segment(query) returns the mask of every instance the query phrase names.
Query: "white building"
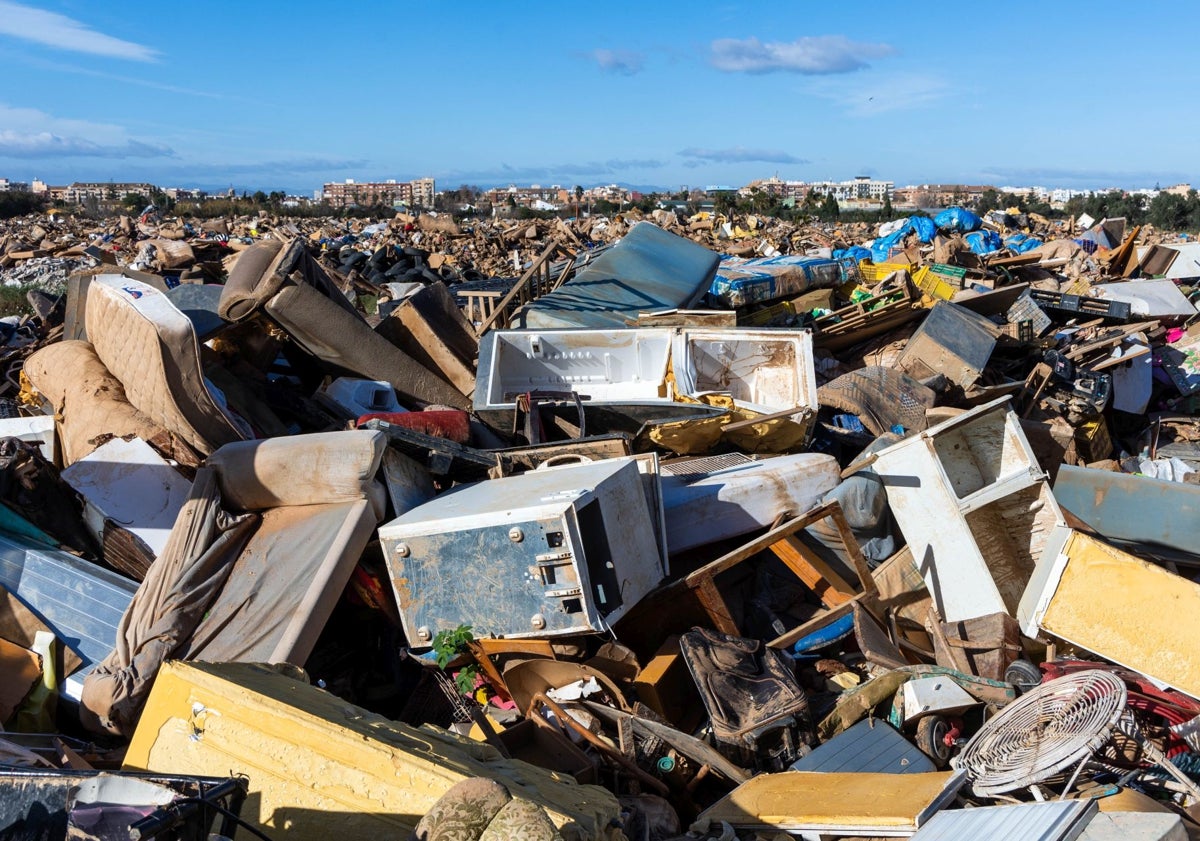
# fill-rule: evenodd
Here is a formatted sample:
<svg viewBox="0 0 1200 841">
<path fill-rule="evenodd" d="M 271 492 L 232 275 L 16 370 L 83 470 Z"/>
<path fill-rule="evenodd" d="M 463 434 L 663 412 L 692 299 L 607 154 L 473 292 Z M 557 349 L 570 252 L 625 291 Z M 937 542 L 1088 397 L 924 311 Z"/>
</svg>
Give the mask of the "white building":
<svg viewBox="0 0 1200 841">
<path fill-rule="evenodd" d="M 838 182 L 827 181 L 821 182 L 813 182 L 808 185 L 809 189 L 825 195 L 832 195 L 839 201 L 862 200 L 872 200 L 881 202 L 886 198 L 891 198 L 895 187 L 894 182 L 872 179 L 868 176 L 858 176 L 851 180 Z"/>
</svg>

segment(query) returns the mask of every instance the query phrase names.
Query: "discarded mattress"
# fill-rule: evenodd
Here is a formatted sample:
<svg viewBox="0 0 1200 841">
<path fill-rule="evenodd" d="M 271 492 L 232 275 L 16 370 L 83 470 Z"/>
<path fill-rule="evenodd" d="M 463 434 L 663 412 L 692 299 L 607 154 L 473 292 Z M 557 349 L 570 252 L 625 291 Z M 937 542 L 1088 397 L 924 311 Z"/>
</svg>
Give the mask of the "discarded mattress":
<svg viewBox="0 0 1200 841">
<path fill-rule="evenodd" d="M 470 403 L 464 395 L 372 329 L 308 252 L 303 241 L 297 239 L 285 244 L 272 240 L 255 244 L 241 254 L 230 273 L 219 303 L 219 315 L 230 321 L 243 321 L 262 311 L 304 349 L 328 365 L 373 380 L 386 380 L 408 401 L 439 404 L 466 410 Z"/>
<path fill-rule="evenodd" d="M 49 402 L 58 417 L 63 463 L 66 467 L 87 455 L 108 438 L 135 436 L 144 440 L 189 448 L 188 443 L 131 404 L 120 381 L 105 367 L 89 342 L 67 340 L 47 345 L 31 354 L 25 362 L 23 370 L 36 391 Z"/>
<path fill-rule="evenodd" d="M 487 777 L 504 785 L 513 795 L 542 806 L 567 841 L 601 841 L 619 838 L 619 806 L 615 796 L 599 786 L 577 784 L 572 777 L 504 757 L 494 748 L 428 725 L 418 728 L 390 720 L 259 664 L 169 663 L 164 666 L 124 759 L 124 769 L 169 773 L 247 773 L 251 793 L 241 816 L 272 837 L 297 841 L 328 841 L 329 837 L 405 838 L 445 792 L 466 777 Z"/>
<path fill-rule="evenodd" d="M 638 223 L 615 245 L 586 266 L 556 290 L 525 305 L 514 317 L 514 323 L 523 327 L 544 329 L 561 328 L 603 328 L 626 327 L 641 312 L 692 307 L 710 287 L 719 262 L 719 255 L 709 249 L 643 221 Z"/>
<path fill-rule="evenodd" d="M 95 276 L 89 288 L 86 316 L 88 336 L 102 364 L 122 385 L 129 402 L 157 424 L 180 434 L 194 448 L 205 455 L 226 443 L 253 437 L 250 426 L 226 406 L 221 395 L 211 391 L 202 371 L 199 346 L 192 322 L 159 290 L 142 282 L 115 275 Z"/>
<path fill-rule="evenodd" d="M 114 649 L 85 682 L 81 715 L 88 728 L 130 734 L 160 665 L 167 659 L 304 663 L 382 515 L 382 489 L 373 481 L 385 444 L 382 433 L 356 430 L 235 444 L 214 454 L 206 467 L 200 469 L 161 556 L 154 562 L 122 619 Z"/>
<path fill-rule="evenodd" d="M 798 296 L 813 289 L 838 287 L 849 280 L 846 265 L 854 265 L 853 260 L 846 261 L 798 255 L 787 255 L 765 258 L 745 259 L 727 256 L 722 258 L 709 291 L 710 295 L 727 307 L 736 308 L 786 297 Z"/>
<path fill-rule="evenodd" d="M 84 520 L 96 534 L 98 543 L 102 543 L 110 523 L 132 533 L 154 557 L 164 549 L 178 514 L 188 494 L 189 482 L 142 440 L 114 438 L 62 471 L 61 475 L 86 501 Z"/>
</svg>

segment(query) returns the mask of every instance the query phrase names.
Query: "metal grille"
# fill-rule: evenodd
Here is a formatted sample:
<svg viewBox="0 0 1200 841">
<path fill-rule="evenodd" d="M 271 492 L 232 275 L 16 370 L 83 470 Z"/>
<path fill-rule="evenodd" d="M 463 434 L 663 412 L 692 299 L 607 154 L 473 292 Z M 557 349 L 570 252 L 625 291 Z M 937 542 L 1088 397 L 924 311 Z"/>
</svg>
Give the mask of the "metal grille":
<svg viewBox="0 0 1200 841">
<path fill-rule="evenodd" d="M 714 472 L 754 463 L 754 459 L 739 453 L 730 453 L 691 459 L 685 459 L 662 463 L 660 469 L 662 474 L 673 476 L 685 482 L 690 482 L 704 477 Z"/>
</svg>

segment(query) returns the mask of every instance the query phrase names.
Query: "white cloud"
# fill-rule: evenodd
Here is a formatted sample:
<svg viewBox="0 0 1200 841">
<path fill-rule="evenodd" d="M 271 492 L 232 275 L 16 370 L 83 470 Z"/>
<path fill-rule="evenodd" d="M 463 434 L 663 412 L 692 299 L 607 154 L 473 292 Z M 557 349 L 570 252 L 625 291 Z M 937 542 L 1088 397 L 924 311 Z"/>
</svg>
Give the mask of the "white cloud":
<svg viewBox="0 0 1200 841">
<path fill-rule="evenodd" d="M 64 50 L 139 61 L 154 61 L 160 54 L 149 47 L 107 35 L 92 29 L 86 24 L 61 14 L 31 7 L 7 0 L 0 0 L 0 34 L 6 35 Z"/>
<path fill-rule="evenodd" d="M 623 75 L 632 76 L 642 71 L 644 64 L 644 56 L 640 53 L 628 50 L 597 49 L 588 53 L 588 57 L 595 61 L 602 71 Z"/>
<path fill-rule="evenodd" d="M 0 157 L 19 158 L 76 157 L 126 158 L 173 157 L 174 153 L 170 147 L 160 144 L 152 144 L 131 139 L 119 144 L 102 144 L 78 137 L 64 137 L 47 132 L 25 133 L 8 130 L 0 130 Z"/>
<path fill-rule="evenodd" d="M 170 147 L 153 141 L 130 137 L 123 127 L 111 124 L 57 117 L 32 108 L 16 108 L 0 104 L 0 157 L 21 158 L 95 157 L 104 158 L 128 158 L 173 157 L 174 153 Z"/>
<path fill-rule="evenodd" d="M 682 150 L 678 153 L 683 157 L 711 162 L 728 163 L 758 162 L 788 164 L 807 164 L 809 161 L 781 150 L 763 149 L 748 149 L 744 147 L 739 146 L 725 149 L 707 149 L 694 147 Z"/>
<path fill-rule="evenodd" d="M 868 66 L 866 59 L 888 56 L 896 51 L 891 45 L 854 42 L 843 35 L 801 37 L 791 42 L 763 42 L 754 37 L 743 39 L 717 39 L 710 44 L 710 62 L 717 70 L 757 74 L 780 72 L 819 75 L 851 72 Z"/>
</svg>

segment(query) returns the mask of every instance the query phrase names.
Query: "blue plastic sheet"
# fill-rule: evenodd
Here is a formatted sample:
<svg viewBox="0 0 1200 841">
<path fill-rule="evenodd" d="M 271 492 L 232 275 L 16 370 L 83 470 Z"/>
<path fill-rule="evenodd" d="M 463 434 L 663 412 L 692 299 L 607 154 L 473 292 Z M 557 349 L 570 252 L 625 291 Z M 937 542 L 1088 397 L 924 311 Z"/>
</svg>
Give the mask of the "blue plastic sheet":
<svg viewBox="0 0 1200 841">
<path fill-rule="evenodd" d="M 1017 234 L 1004 239 L 1004 246 L 1017 254 L 1022 254 L 1042 245 L 1043 241 L 1037 238 L 1023 234 Z"/>
<path fill-rule="evenodd" d="M 915 232 L 922 243 L 930 243 L 936 235 L 937 231 L 937 226 L 934 221 L 924 216 L 914 216 L 909 217 L 908 221 L 909 229 Z"/>
<path fill-rule="evenodd" d="M 857 261 L 844 257 L 837 259 L 810 257 L 799 255 L 785 255 L 771 258 L 740 259 L 728 256 L 722 259 L 710 286 L 709 294 L 727 307 L 735 308 L 758 302 L 764 302 L 801 294 L 812 289 L 837 287 L 849 279 Z"/>
<path fill-rule="evenodd" d="M 862 246 L 852 246 L 845 249 L 835 249 L 832 253 L 832 257 L 837 260 L 846 259 L 850 259 L 856 262 L 873 258 L 872 252 L 869 249 Z"/>
<path fill-rule="evenodd" d="M 900 245 L 904 237 L 908 232 L 907 228 L 903 228 L 885 237 L 881 237 L 873 241 L 870 246 L 871 260 L 876 263 L 883 263 L 888 261 L 891 249 Z"/>
<path fill-rule="evenodd" d="M 937 228 L 953 232 L 967 233 L 979 230 L 982 225 L 982 220 L 974 213 L 962 207 L 955 206 L 946 209 L 937 215 L 933 221 Z"/>
<path fill-rule="evenodd" d="M 992 231 L 988 230 L 982 230 L 973 232 L 967 234 L 965 238 L 967 243 L 973 252 L 977 254 L 987 254 L 999 250 L 1003 245 L 999 235 Z"/>
</svg>

